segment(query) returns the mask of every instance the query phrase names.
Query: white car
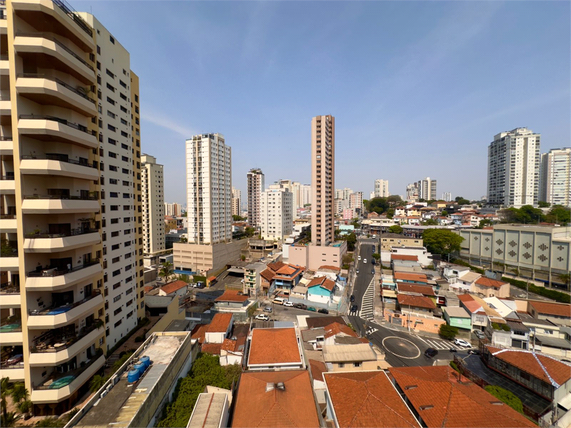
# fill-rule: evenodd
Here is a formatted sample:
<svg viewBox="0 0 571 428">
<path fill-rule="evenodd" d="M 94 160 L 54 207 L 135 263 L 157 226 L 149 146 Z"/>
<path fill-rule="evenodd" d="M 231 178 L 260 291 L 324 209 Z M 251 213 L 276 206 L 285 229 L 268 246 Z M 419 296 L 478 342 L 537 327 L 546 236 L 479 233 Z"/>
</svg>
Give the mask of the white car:
<svg viewBox="0 0 571 428">
<path fill-rule="evenodd" d="M 287 307 L 293 307 L 294 303 L 293 305 L 293 302 L 289 301 L 285 301 L 287 302 L 284 302 L 284 306 Z"/>
<path fill-rule="evenodd" d="M 358 258 L 359 262 L 361 260 L 361 256 L 359 254 Z"/>
<path fill-rule="evenodd" d="M 363 263 L 367 264 L 365 263 L 367 263 L 367 259 L 363 259 Z"/>
<path fill-rule="evenodd" d="M 459 346 L 466 347 L 471 347 L 471 344 L 466 341 L 462 339 L 455 339 L 454 342 L 454 344 Z"/>
<path fill-rule="evenodd" d="M 268 315 L 262 313 L 255 316 L 255 319 L 258 320 L 265 321 L 269 321 L 269 319 Z"/>
</svg>

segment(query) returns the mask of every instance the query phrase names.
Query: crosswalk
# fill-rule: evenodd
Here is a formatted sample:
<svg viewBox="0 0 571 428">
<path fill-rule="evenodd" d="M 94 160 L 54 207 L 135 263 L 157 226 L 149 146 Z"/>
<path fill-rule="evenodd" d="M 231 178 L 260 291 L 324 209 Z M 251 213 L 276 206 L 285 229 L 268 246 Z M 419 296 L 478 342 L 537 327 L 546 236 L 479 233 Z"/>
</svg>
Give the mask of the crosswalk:
<svg viewBox="0 0 571 428">
<path fill-rule="evenodd" d="M 437 339 L 429 339 L 425 337 L 422 337 L 416 334 L 413 335 L 424 342 L 434 349 L 444 350 L 448 350 L 452 348 L 458 350 L 466 350 L 466 348 L 457 345 L 451 342 L 445 340 Z"/>
<path fill-rule="evenodd" d="M 364 319 L 374 320 L 374 280 L 371 280 L 363 296 L 359 313 L 359 316 Z"/>
</svg>

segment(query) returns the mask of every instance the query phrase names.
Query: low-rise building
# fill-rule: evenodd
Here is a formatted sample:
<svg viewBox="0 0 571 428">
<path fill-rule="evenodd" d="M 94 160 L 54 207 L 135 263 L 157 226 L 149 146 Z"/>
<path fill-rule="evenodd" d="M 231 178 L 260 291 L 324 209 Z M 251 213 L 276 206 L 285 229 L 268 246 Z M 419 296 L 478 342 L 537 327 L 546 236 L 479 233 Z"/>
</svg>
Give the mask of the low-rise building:
<svg viewBox="0 0 571 428">
<path fill-rule="evenodd" d="M 161 296 L 169 296 L 174 295 L 179 296 L 183 296 L 187 293 L 188 289 L 188 283 L 179 280 L 169 283 L 168 283 L 160 288 L 158 295 Z"/>
<path fill-rule="evenodd" d="M 402 294 L 398 294 L 397 297 L 398 306 L 400 307 L 401 312 L 419 312 L 428 313 L 432 314 L 436 308 L 434 301 L 430 298 L 418 295 Z"/>
<path fill-rule="evenodd" d="M 377 370 L 385 365 L 384 359 L 374 351 L 369 343 L 358 343 L 356 344 L 341 344 L 323 345 L 322 349 L 323 355 L 323 359 L 329 371 L 337 372 L 340 371 L 358 371 Z"/>
<path fill-rule="evenodd" d="M 250 341 L 247 359 L 247 370 L 305 369 L 305 363 L 302 350 L 296 332 L 295 328 L 254 328 L 248 340 Z"/>
<path fill-rule="evenodd" d="M 471 330 L 472 326 L 471 321 L 471 316 L 464 308 L 460 307 L 442 307 L 443 313 L 448 325 L 462 329 L 467 330 Z"/>
<path fill-rule="evenodd" d="M 335 289 L 336 285 L 334 281 L 331 280 L 326 277 L 316 277 L 311 280 L 307 286 L 307 300 L 313 302 L 328 304 L 332 302 Z"/>
<path fill-rule="evenodd" d="M 222 392 L 204 393 L 199 394 L 198 398 L 194 406 L 191 416 L 187 425 L 187 428 L 202 428 L 206 427 L 213 428 L 226 428 L 228 425 L 230 401 L 232 397 L 231 390 L 226 393 Z"/>
<path fill-rule="evenodd" d="M 226 313 L 230 313 L 234 315 L 234 321 L 242 321 L 248 319 L 248 311 L 257 303 L 253 300 L 250 300 L 248 296 L 241 291 L 228 289 L 222 295 L 215 299 L 214 304 L 214 310 L 217 312 Z"/>
<path fill-rule="evenodd" d="M 232 328 L 233 317 L 232 313 L 216 313 L 207 328 L 205 334 L 205 343 L 213 343 L 222 344 L 225 340 L 229 334 Z"/>
<path fill-rule="evenodd" d="M 483 276 L 482 276 L 470 285 L 470 292 L 479 294 L 485 297 L 498 297 L 503 298 L 510 297 L 510 284 L 497 280 Z"/>
</svg>

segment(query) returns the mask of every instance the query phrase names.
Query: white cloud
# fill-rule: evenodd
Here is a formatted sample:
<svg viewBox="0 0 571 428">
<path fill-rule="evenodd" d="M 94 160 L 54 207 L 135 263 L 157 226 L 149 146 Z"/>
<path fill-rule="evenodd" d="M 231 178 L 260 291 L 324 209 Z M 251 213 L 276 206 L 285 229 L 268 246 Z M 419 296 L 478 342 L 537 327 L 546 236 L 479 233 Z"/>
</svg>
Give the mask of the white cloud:
<svg viewBox="0 0 571 428">
<path fill-rule="evenodd" d="M 163 128 L 171 130 L 173 132 L 183 136 L 188 139 L 197 133 L 191 128 L 181 124 L 177 123 L 172 120 L 158 114 L 148 112 L 148 111 L 142 114 L 142 119 L 152 123 Z"/>
</svg>

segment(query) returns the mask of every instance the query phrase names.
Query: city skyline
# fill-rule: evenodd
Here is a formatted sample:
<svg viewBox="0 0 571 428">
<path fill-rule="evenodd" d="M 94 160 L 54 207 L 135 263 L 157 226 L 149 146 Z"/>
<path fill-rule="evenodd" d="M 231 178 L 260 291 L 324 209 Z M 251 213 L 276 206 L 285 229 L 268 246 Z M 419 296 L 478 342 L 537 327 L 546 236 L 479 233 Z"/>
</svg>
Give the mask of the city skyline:
<svg viewBox="0 0 571 428">
<path fill-rule="evenodd" d="M 382 177 L 390 181 L 392 194 L 404 195 L 407 183 L 424 176 L 437 178 L 440 190 L 475 200 L 486 194 L 487 148 L 496 134 L 524 126 L 542 134 L 541 153 L 567 145 L 570 139 L 569 72 L 569 3 L 492 2 L 478 5 L 467 3 L 331 3 L 325 12 L 319 3 L 280 2 L 260 3 L 165 2 L 157 9 L 132 7 L 132 3 L 94 1 L 92 9 L 131 52 L 135 67 L 141 76 L 141 92 L 149 107 L 142 111 L 142 130 L 146 137 L 144 151 L 159 154 L 158 161 L 165 165 L 165 200 L 184 202 L 184 163 L 181 158 L 185 140 L 198 133 L 222 133 L 234 143 L 232 184 L 246 194 L 246 172 L 256 166 L 265 171 L 267 184 L 282 178 L 309 183 L 311 130 L 306 121 L 316 114 L 331 114 L 337 118 L 337 150 L 340 161 L 336 179 L 339 188 L 348 187 L 369 194 L 376 178 Z M 133 15 L 133 25 L 123 26 L 122 16 Z M 449 166 L 463 158 L 461 173 Z M 202 102 L 189 104 L 183 94 Z M 143 31 L 151 22 L 157 31 Z M 316 19 L 328 24 L 315 28 Z M 290 156 L 281 161 L 285 148 Z M 422 156 L 411 157 L 407 154 L 422 152 Z M 158 55 L 147 55 L 149 48 Z"/>
</svg>

